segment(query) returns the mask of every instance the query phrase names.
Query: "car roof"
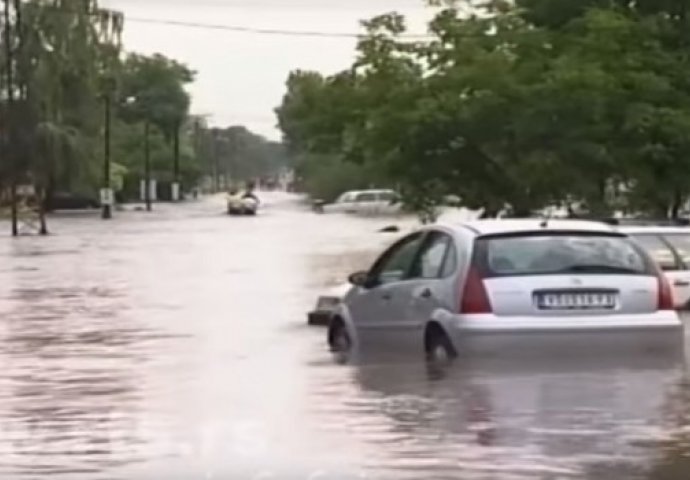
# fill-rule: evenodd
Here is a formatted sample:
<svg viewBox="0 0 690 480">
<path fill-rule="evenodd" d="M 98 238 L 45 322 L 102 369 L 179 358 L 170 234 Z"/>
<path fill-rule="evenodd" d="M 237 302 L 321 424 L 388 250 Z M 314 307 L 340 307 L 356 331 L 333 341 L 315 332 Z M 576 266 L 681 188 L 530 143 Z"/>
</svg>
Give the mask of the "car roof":
<svg viewBox="0 0 690 480">
<path fill-rule="evenodd" d="M 598 222 L 579 220 L 537 219 L 492 219 L 490 220 L 476 220 L 455 224 L 455 228 L 465 228 L 470 230 L 477 235 L 490 235 L 542 231 L 546 232 L 551 231 L 593 232 L 610 233 L 615 233 L 618 231 L 605 223 Z"/>
<path fill-rule="evenodd" d="M 615 227 L 616 230 L 629 235 L 640 234 L 685 234 L 690 235 L 690 227 L 677 227 L 655 226 L 624 226 L 620 227 Z"/>
<path fill-rule="evenodd" d="M 357 194 L 366 193 L 395 193 L 394 190 L 386 189 L 370 189 L 368 190 L 354 190 L 345 192 L 343 195 Z"/>
</svg>

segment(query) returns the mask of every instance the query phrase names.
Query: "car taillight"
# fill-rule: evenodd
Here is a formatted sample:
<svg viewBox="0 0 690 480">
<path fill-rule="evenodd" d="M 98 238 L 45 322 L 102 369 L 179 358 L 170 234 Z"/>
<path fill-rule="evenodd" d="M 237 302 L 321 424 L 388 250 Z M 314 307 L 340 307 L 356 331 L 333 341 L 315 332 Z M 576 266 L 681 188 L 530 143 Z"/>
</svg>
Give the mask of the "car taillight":
<svg viewBox="0 0 690 480">
<path fill-rule="evenodd" d="M 657 279 L 658 277 L 658 310 L 674 310 L 675 307 L 672 288 L 669 281 L 663 273 L 664 272 L 658 272 Z"/>
<path fill-rule="evenodd" d="M 467 314 L 477 314 L 492 313 L 492 308 L 484 283 L 482 276 L 476 268 L 470 268 L 462 293 L 460 308 L 460 313 Z"/>
</svg>

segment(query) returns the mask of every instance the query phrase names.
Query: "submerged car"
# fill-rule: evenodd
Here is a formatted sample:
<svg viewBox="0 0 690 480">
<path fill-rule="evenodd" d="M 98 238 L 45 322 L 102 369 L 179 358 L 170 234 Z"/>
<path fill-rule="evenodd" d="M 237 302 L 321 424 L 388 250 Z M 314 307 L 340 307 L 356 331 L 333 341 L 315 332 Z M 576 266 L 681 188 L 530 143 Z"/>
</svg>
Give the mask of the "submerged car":
<svg viewBox="0 0 690 480">
<path fill-rule="evenodd" d="M 669 282 L 646 251 L 626 235 L 602 223 L 570 220 L 548 221 L 530 220 L 483 220 L 447 225 L 434 225 L 405 236 L 382 254 L 369 271 L 355 273 L 349 278 L 353 287 L 333 315 L 328 332 L 328 343 L 333 351 L 342 352 L 369 345 L 400 345 L 408 343 L 434 360 L 447 359 L 470 353 L 497 353 L 512 349 L 528 351 L 536 345 L 547 344 L 578 351 L 598 346 L 607 351 L 618 344 L 642 350 L 666 350 L 683 346 L 683 326 L 674 308 L 673 293 Z"/>
<path fill-rule="evenodd" d="M 350 191 L 343 194 L 333 203 L 327 204 L 321 201 L 314 202 L 314 209 L 319 213 L 341 213 L 365 215 L 392 215 L 401 212 L 401 205 L 398 194 L 392 190 L 364 190 L 360 191 Z"/>
<path fill-rule="evenodd" d="M 320 295 L 317 300 L 314 310 L 308 313 L 308 324 L 312 326 L 328 326 L 333 315 L 340 303 L 348 293 L 352 287 L 349 283 L 345 283 L 332 288 Z"/>
<path fill-rule="evenodd" d="M 257 214 L 259 203 L 258 198 L 250 196 L 229 195 L 227 202 L 227 213 L 230 215 L 248 215 L 252 216 Z"/>
</svg>

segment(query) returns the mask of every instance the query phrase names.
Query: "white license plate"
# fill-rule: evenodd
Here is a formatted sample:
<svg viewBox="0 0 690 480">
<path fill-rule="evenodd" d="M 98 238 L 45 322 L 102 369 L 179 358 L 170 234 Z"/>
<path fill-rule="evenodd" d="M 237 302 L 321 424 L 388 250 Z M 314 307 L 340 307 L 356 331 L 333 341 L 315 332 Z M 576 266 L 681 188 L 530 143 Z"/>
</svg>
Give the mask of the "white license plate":
<svg viewBox="0 0 690 480">
<path fill-rule="evenodd" d="M 550 310 L 566 310 L 589 309 L 613 309 L 616 305 L 616 294 L 612 293 L 604 293 L 594 292 L 590 293 L 584 292 L 582 293 L 545 293 L 537 295 L 537 301 L 539 309 Z"/>
</svg>

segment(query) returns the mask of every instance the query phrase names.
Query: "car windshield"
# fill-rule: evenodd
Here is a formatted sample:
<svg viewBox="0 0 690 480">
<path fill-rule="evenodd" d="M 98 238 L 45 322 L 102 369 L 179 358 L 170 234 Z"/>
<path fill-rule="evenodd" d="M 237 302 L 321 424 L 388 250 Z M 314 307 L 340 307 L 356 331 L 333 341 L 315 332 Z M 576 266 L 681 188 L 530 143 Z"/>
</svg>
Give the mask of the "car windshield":
<svg viewBox="0 0 690 480">
<path fill-rule="evenodd" d="M 505 236 L 480 239 L 478 251 L 487 274 L 493 276 L 560 274 L 576 273 L 581 274 L 648 274 L 652 273 L 647 260 L 644 255 L 628 238 L 619 236 L 582 234 L 525 235 Z"/>
</svg>

